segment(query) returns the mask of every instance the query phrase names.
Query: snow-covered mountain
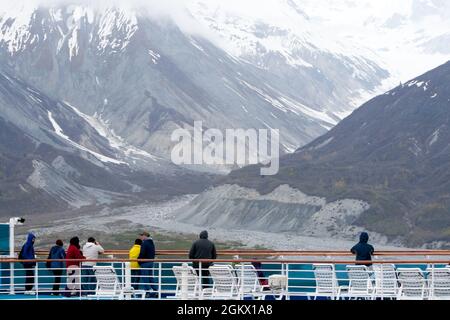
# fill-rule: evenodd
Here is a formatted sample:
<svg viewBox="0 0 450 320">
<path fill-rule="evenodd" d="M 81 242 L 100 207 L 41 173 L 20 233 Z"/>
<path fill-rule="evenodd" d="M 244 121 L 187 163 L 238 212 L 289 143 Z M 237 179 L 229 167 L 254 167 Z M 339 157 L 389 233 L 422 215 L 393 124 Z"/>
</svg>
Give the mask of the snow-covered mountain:
<svg viewBox="0 0 450 320">
<path fill-rule="evenodd" d="M 354 109 L 355 102 L 377 91 L 382 82 L 391 77 L 386 67 L 372 59 L 371 50 L 356 51 L 344 41 L 328 42 L 329 38 L 322 38 L 310 28 L 300 28 L 312 24 L 301 11 L 291 9 L 293 4 L 279 0 L 280 9 L 287 4 L 294 14 L 284 11 L 298 28 L 292 30 L 262 19 L 252 20 L 238 13 L 230 18 L 227 10 L 214 10 L 198 2 L 184 2 L 182 14 L 191 23 L 164 13 L 156 14 L 130 6 L 101 7 L 94 5 L 40 5 L 18 1 L 0 15 L 0 62 L 11 67 L 16 74 L 47 94 L 68 103 L 108 127 L 109 132 L 131 145 L 154 155 L 167 158 L 173 145 L 169 136 L 175 128 L 193 125 L 194 120 L 203 120 L 205 128 L 277 128 L 281 134 L 282 152 L 290 152 L 329 130 Z"/>
<path fill-rule="evenodd" d="M 66 101 L 108 127 L 111 134 L 148 153 L 167 158 L 173 145 L 169 134 L 178 127 L 192 126 L 194 120 L 202 120 L 206 128 L 276 128 L 281 130 L 282 152 L 290 152 L 326 132 L 367 99 L 407 78 L 436 66 L 450 57 L 450 51 L 443 41 L 449 37 L 448 2 L 437 0 L 368 1 L 308 0 L 227 1 L 173 0 L 163 4 L 155 1 L 125 3 L 97 1 L 50 1 L 19 1 L 3 3 L 0 12 L 0 62 L 10 65 L 18 75 L 51 96 Z"/>
<path fill-rule="evenodd" d="M 314 61 L 306 53 L 310 51 L 321 50 L 353 57 L 362 56 L 386 67 L 394 78 L 404 82 L 447 61 L 450 53 L 449 43 L 444 40 L 450 37 L 450 3 L 445 0 L 400 0 L 396 1 L 384 0 L 267 0 L 263 2 L 254 0 L 243 1 L 235 0 L 226 1 L 216 0 L 203 1 L 199 0 L 190 0 L 189 11 L 222 40 L 221 45 L 231 53 L 267 67 L 267 63 L 260 57 L 267 53 L 277 53 L 292 63 L 307 66 L 315 65 Z"/>
<path fill-rule="evenodd" d="M 35 124 L 25 125 L 24 111 L 16 106 L 20 104 L 6 100 L 3 106 L 5 121 L 19 127 L 19 135 L 25 135 L 39 145 L 49 145 L 56 150 L 45 164 L 49 165 L 62 153 L 73 152 L 90 164 L 125 169 L 126 182 L 132 172 L 144 172 L 172 178 L 177 174 L 190 174 L 171 165 L 168 159 L 174 143 L 170 139 L 173 130 L 182 127 L 191 127 L 195 121 L 202 120 L 205 128 L 280 129 L 282 152 L 291 152 L 327 132 L 365 100 L 413 72 L 424 71 L 450 58 L 450 51 L 444 40 L 449 38 L 449 3 L 441 0 L 368 1 L 306 0 L 229 1 L 209 0 L 130 1 L 98 1 L 18 0 L 13 2 L 0 0 L 0 71 L 9 79 L 24 80 L 21 92 L 29 94 L 27 87 L 55 102 L 58 108 L 42 107 Z M 25 180 L 33 173 L 36 157 L 30 156 L 24 166 L 29 174 Z M 168 183 L 169 193 L 179 192 L 185 184 L 187 192 L 193 192 L 188 183 L 180 183 L 176 192 L 171 189 L 175 185 Z M 146 192 L 164 183 L 164 178 L 153 184 L 139 184 Z M 4 140 L 3 150 L 8 150 L 10 145 Z M 36 101 L 27 112 L 40 106 Z M 21 161 L 17 156 L 10 164 Z M 141 183 L 143 178 L 134 175 Z"/>
</svg>

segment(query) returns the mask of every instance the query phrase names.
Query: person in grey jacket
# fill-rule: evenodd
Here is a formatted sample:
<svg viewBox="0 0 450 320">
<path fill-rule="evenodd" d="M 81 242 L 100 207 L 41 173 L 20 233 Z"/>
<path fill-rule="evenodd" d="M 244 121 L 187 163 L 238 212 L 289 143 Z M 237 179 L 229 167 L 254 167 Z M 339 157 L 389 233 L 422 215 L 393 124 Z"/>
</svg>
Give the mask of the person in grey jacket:
<svg viewBox="0 0 450 320">
<path fill-rule="evenodd" d="M 190 250 L 189 255 L 189 259 L 216 259 L 217 257 L 216 249 L 214 243 L 208 240 L 208 232 L 205 230 L 200 233 L 198 240 L 194 242 Z M 196 270 L 197 274 L 200 275 L 200 271 L 199 267 L 201 266 L 202 287 L 207 287 L 210 283 L 209 279 L 210 275 L 208 269 L 212 264 L 211 262 L 204 262 L 200 263 L 194 260 L 193 266 Z"/>
</svg>

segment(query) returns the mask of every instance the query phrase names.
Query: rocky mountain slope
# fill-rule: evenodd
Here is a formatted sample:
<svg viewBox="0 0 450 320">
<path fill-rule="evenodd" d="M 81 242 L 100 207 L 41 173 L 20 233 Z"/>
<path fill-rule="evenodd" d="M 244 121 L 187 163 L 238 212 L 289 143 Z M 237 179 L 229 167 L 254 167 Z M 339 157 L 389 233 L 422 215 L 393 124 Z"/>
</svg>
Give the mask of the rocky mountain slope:
<svg viewBox="0 0 450 320">
<path fill-rule="evenodd" d="M 428 243 L 438 246 L 450 244 L 450 203 L 449 199 L 450 147 L 450 62 L 441 66 L 399 86 L 367 102 L 326 134 L 292 154 L 281 158 L 279 174 L 269 177 L 259 176 L 259 166 L 251 166 L 231 173 L 222 183 L 249 188 L 262 195 L 274 193 L 281 185 L 288 185 L 313 197 L 320 197 L 331 203 L 353 199 L 369 205 L 345 222 L 350 226 L 366 228 L 394 239 L 400 239 L 410 246 Z M 247 210 L 241 210 L 239 203 L 232 197 L 224 197 L 220 204 L 209 210 L 214 205 L 205 194 L 197 199 L 189 211 L 206 216 L 201 221 L 205 222 L 211 216 L 226 209 L 231 214 L 229 220 L 236 226 L 246 219 Z M 256 225 L 267 217 L 279 217 L 280 221 L 290 216 L 292 223 L 282 223 L 288 230 L 301 230 L 296 226 L 306 221 L 304 216 L 295 212 L 300 208 L 294 205 L 290 209 L 282 205 L 274 207 L 263 201 L 253 201 L 249 198 L 246 207 L 258 207 L 259 214 L 253 218 L 252 224 Z M 345 236 L 345 231 L 337 223 L 332 231 Z M 310 207 L 308 219 L 322 208 L 323 204 L 316 208 Z M 334 210 L 328 220 L 342 216 L 339 210 Z M 340 210 L 351 214 L 353 206 L 343 206 Z M 198 220 L 198 216 L 188 213 L 182 218 Z M 259 228 L 271 229 L 272 224 L 266 221 Z"/>
<path fill-rule="evenodd" d="M 162 198 L 184 193 L 189 188 L 194 192 L 202 190 L 208 183 L 209 179 L 208 175 L 198 175 L 176 167 L 169 162 L 146 153 L 107 136 L 89 117 L 70 105 L 50 98 L 32 86 L 4 71 L 0 75 L 0 214 L 24 214 L 40 212 L 50 212 L 93 205 L 116 204 Z"/>
</svg>

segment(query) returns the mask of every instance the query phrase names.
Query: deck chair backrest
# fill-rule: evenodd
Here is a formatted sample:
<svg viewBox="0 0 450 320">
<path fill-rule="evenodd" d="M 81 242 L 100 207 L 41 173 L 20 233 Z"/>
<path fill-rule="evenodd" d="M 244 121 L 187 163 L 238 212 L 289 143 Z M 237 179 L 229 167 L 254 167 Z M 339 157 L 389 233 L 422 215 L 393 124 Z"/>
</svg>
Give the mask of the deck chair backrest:
<svg viewBox="0 0 450 320">
<path fill-rule="evenodd" d="M 198 277 L 193 267 L 192 266 L 188 266 L 186 270 L 186 275 L 188 295 L 190 297 L 194 297 L 198 295 L 200 290 L 199 286 L 200 286 L 199 278 Z M 176 296 L 181 296 L 182 284 L 183 266 L 174 266 L 172 269 L 177 281 L 176 294 Z"/>
<path fill-rule="evenodd" d="M 240 291 L 243 286 L 243 292 L 246 293 L 251 292 L 260 291 L 261 287 L 259 280 L 258 274 L 256 269 L 253 265 L 249 264 L 239 264 L 235 266 L 235 272 L 238 279 L 238 286 Z"/>
<path fill-rule="evenodd" d="M 419 268 L 397 268 L 397 274 L 400 285 L 400 291 L 401 297 L 412 298 L 418 298 L 423 299 L 425 295 L 425 290 L 426 284 L 424 276 L 422 270 Z"/>
<path fill-rule="evenodd" d="M 375 264 L 373 268 L 375 276 L 375 286 L 378 293 L 383 294 L 393 295 L 397 294 L 398 290 L 398 283 L 395 265 L 391 264 Z"/>
<path fill-rule="evenodd" d="M 229 265 L 214 265 L 209 267 L 209 271 L 214 283 L 213 286 L 213 296 L 226 297 L 232 297 L 236 295 L 238 290 L 237 289 L 237 284 L 236 277 L 233 271 L 233 268 Z"/>
<path fill-rule="evenodd" d="M 347 266 L 346 268 L 349 279 L 349 293 L 370 294 L 372 287 L 372 282 L 370 278 L 369 272 L 367 267 L 363 265 L 357 265 L 353 266 Z"/>
<path fill-rule="evenodd" d="M 313 264 L 314 275 L 316 282 L 316 293 L 337 293 L 339 287 L 335 272 L 334 265 L 330 264 Z"/>
<path fill-rule="evenodd" d="M 450 268 L 431 268 L 427 269 L 428 275 L 428 283 L 430 287 L 430 298 L 444 298 L 442 297 L 450 298 Z"/>
<path fill-rule="evenodd" d="M 120 295 L 121 285 L 118 278 L 114 268 L 111 266 L 93 266 L 93 270 L 97 280 L 96 295 Z"/>
</svg>

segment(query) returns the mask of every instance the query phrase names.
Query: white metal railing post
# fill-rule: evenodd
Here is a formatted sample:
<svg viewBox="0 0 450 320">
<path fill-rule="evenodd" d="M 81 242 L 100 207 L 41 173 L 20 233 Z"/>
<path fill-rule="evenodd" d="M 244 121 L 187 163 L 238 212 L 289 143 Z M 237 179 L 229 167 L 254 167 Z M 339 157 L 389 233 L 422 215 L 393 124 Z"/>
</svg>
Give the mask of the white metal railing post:
<svg viewBox="0 0 450 320">
<path fill-rule="evenodd" d="M 188 265 L 187 263 L 183 263 L 182 265 L 181 276 L 181 299 L 183 300 L 187 300 L 188 298 Z"/>
<path fill-rule="evenodd" d="M 289 263 L 287 263 L 286 266 L 286 300 L 287 300 L 291 299 L 289 297 Z"/>
<path fill-rule="evenodd" d="M 9 255 L 11 259 L 15 259 L 15 255 L 14 248 L 15 250 L 14 237 L 14 226 L 15 224 L 13 219 L 11 218 L 9 222 Z M 10 295 L 14 295 L 15 293 L 15 286 L 14 279 L 15 281 L 14 272 L 14 262 L 10 262 Z"/>
<path fill-rule="evenodd" d="M 36 299 L 39 299 L 39 273 L 38 268 L 39 270 L 39 265 L 36 261 L 35 269 L 34 284 L 36 296 Z"/>
<path fill-rule="evenodd" d="M 10 289 L 9 293 L 10 295 L 14 295 L 15 293 L 15 283 L 14 264 L 12 261 L 10 264 L 10 268 L 9 272 L 10 276 Z"/>
<path fill-rule="evenodd" d="M 131 277 L 131 263 L 129 262 L 124 262 L 122 265 L 122 269 L 124 270 L 123 274 L 124 278 L 123 282 L 124 298 L 128 300 L 130 300 L 132 297 L 132 290 L 129 288 L 132 288 Z"/>
<path fill-rule="evenodd" d="M 162 296 L 161 292 L 162 286 L 162 262 L 158 262 L 158 299 L 161 300 Z"/>
<path fill-rule="evenodd" d="M 79 298 L 81 301 L 82 297 L 82 279 L 83 281 L 82 275 L 82 271 L 83 271 L 82 267 L 82 263 L 80 263 L 79 272 L 79 279 L 78 277 L 79 284 L 78 282 L 77 287 L 79 294 Z"/>
<path fill-rule="evenodd" d="M 123 285 L 125 286 L 125 263 L 120 263 L 121 273 L 121 278 L 122 278 L 121 280 Z M 114 264 L 115 263 L 111 264 L 114 265 Z"/>
<path fill-rule="evenodd" d="M 199 262 L 199 267 L 198 271 L 199 273 L 200 285 L 202 289 L 202 292 L 204 288 L 203 287 L 203 279 L 202 264 L 203 263 Z M 209 278 L 208 281 L 209 283 Z"/>
<path fill-rule="evenodd" d="M 124 287 L 131 287 L 131 264 L 130 262 L 126 262 L 123 264 L 124 274 Z"/>
<path fill-rule="evenodd" d="M 240 278 L 241 276 L 240 283 L 240 300 L 244 300 L 244 287 L 245 283 L 244 274 L 244 265 L 245 264 L 241 263 L 241 273 Z M 239 281 L 238 282 L 239 284 Z"/>
<path fill-rule="evenodd" d="M 434 282 L 435 272 L 434 272 L 435 267 L 432 263 L 431 268 L 431 284 L 428 285 L 428 291 L 429 299 L 430 301 L 433 297 L 433 293 L 432 291 L 434 288 Z"/>
</svg>

